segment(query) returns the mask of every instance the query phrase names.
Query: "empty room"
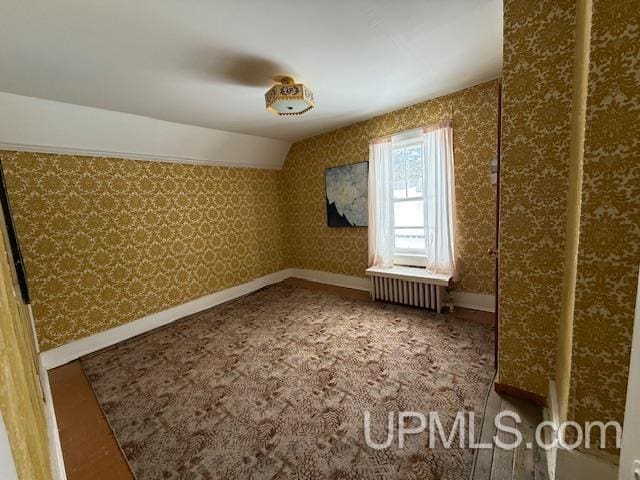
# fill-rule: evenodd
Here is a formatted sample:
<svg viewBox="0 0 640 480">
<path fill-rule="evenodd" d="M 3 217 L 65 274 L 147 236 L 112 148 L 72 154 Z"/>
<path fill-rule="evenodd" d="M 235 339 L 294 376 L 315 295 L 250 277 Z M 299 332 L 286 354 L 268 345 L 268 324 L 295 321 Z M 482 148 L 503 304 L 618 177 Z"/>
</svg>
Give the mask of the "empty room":
<svg viewBox="0 0 640 480">
<path fill-rule="evenodd" d="M 0 10 L 0 480 L 640 480 L 640 129 L 640 3 L 636 0 L 491 0 L 197 1 L 2 0 Z"/>
</svg>

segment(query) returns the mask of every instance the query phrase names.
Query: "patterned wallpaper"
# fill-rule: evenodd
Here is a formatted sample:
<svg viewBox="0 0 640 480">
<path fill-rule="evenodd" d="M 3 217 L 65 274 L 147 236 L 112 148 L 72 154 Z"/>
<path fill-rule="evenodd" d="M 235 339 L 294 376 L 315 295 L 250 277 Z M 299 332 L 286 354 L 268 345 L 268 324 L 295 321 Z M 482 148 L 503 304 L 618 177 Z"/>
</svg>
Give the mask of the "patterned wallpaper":
<svg viewBox="0 0 640 480">
<path fill-rule="evenodd" d="M 637 74 L 640 70 L 640 11 L 637 1 L 614 1 L 594 0 L 591 35 L 591 57 L 589 73 L 583 172 L 583 189 L 575 307 L 573 363 L 570 413 L 579 422 L 596 419 L 623 420 L 640 254 L 640 113 L 640 87 Z"/>
<path fill-rule="evenodd" d="M 47 426 L 44 413 L 43 396 L 35 366 L 37 362 L 32 330 L 27 308 L 16 294 L 19 290 L 9 262 L 7 235 L 2 214 L 0 212 L 0 409 L 10 442 L 18 476 L 22 480 L 50 480 L 51 476 Z"/>
<path fill-rule="evenodd" d="M 46 350 L 258 277 L 287 267 L 282 246 L 281 198 L 282 180 L 278 171 L 30 153 L 0 152 L 34 300 L 33 306 L 41 348 Z"/>
<path fill-rule="evenodd" d="M 529 2 L 525 0 L 505 1 L 505 57 L 503 75 L 503 105 L 500 303 L 501 346 L 500 381 L 544 395 L 548 379 L 554 376 L 563 261 L 566 214 L 566 180 L 569 155 L 572 78 L 576 17 L 575 2 Z M 623 420 L 640 251 L 640 138 L 635 127 L 640 124 L 640 88 L 635 73 L 640 70 L 640 13 L 635 0 L 616 2 L 593 0 L 592 9 L 582 187 L 573 328 L 568 419 L 580 422 Z M 612 437 L 607 448 L 615 452 Z"/>
<path fill-rule="evenodd" d="M 542 395 L 546 395 L 549 379 L 553 377 L 556 359 L 558 322 L 561 306 L 567 190 L 570 140 L 575 17 L 575 1 L 551 1 L 507 0 L 504 4 L 504 51 L 502 124 L 500 262 L 500 382 Z"/>
<path fill-rule="evenodd" d="M 471 88 L 383 115 L 370 120 L 297 142 L 292 147 L 284 164 L 285 205 L 288 228 L 286 239 L 291 266 L 363 277 L 367 264 L 367 230 L 363 228 L 328 228 L 326 222 L 324 172 L 325 168 L 368 160 L 368 147 L 370 139 L 434 123 L 446 118 L 454 118 L 454 148 L 459 252 L 461 277 L 456 289 L 474 293 L 494 294 L 494 263 L 485 251 L 495 243 L 495 187 L 490 184 L 488 174 L 489 162 L 495 155 L 496 142 L 498 81 L 492 81 Z"/>
<path fill-rule="evenodd" d="M 493 293 L 493 264 L 485 252 L 493 244 L 495 190 L 488 181 L 488 161 L 494 155 L 497 115 L 497 80 L 408 108 L 294 144 L 283 171 L 273 171 L 18 152 L 0 152 L 34 299 L 33 307 L 42 350 L 46 350 L 290 266 L 362 276 L 366 267 L 367 249 L 366 228 L 327 228 L 324 195 L 324 167 L 366 160 L 369 139 L 453 117 L 454 123 L 461 284 L 457 287 L 471 293 Z"/>
</svg>

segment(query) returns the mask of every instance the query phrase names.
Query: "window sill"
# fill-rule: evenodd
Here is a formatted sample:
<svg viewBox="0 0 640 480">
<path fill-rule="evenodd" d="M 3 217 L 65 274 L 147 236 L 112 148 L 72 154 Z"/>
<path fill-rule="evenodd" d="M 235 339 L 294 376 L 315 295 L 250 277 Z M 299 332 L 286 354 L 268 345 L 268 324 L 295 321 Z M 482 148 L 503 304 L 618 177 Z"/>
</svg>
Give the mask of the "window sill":
<svg viewBox="0 0 640 480">
<path fill-rule="evenodd" d="M 451 275 L 445 274 L 440 274 L 428 272 L 423 268 L 400 266 L 396 266 L 387 268 L 377 267 L 371 267 L 365 271 L 367 275 L 372 276 L 395 278 L 412 281 L 420 283 L 426 283 L 444 286 L 448 286 L 451 279 Z"/>
<path fill-rule="evenodd" d="M 404 253 L 406 254 L 398 254 L 394 255 L 394 265 L 402 266 L 415 267 L 426 267 L 426 255 Z"/>
</svg>

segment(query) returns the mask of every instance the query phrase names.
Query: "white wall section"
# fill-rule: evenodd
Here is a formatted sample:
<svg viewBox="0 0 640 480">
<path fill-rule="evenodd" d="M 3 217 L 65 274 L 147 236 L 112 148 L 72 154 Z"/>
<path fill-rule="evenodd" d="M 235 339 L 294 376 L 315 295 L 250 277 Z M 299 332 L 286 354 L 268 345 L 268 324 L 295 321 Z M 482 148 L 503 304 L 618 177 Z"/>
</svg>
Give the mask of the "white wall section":
<svg viewBox="0 0 640 480">
<path fill-rule="evenodd" d="M 257 168 L 280 169 L 291 146 L 289 142 L 251 135 L 242 134 L 158 120 L 147 117 L 0 92 L 0 150 L 19 150 L 135 159 Z"/>
<path fill-rule="evenodd" d="M 452 0 L 436 2 L 420 0 L 393 2 L 364 0 L 299 2 L 293 5 L 289 0 L 255 1 L 159 1 L 151 2 L 124 0 L 94 1 L 62 0 L 53 1 L 3 0 L 0 4 L 0 91 L 139 115 L 198 126 L 286 140 L 296 141 L 499 77 L 502 63 L 502 0 Z M 309 86 L 315 95 L 318 107 L 303 115 L 280 117 L 265 111 L 264 94 L 280 75 L 290 75 Z"/>
<path fill-rule="evenodd" d="M 1 414 L 0 415 L 0 479 L 7 480 L 18 480 L 14 461 L 8 437 Z"/>
<path fill-rule="evenodd" d="M 640 278 L 639 280 L 637 294 L 634 325 L 629 377 L 627 395 L 622 447 L 620 459 L 620 467 L 619 480 L 637 480 L 640 476 L 640 402 L 637 401 L 640 397 Z"/>
</svg>

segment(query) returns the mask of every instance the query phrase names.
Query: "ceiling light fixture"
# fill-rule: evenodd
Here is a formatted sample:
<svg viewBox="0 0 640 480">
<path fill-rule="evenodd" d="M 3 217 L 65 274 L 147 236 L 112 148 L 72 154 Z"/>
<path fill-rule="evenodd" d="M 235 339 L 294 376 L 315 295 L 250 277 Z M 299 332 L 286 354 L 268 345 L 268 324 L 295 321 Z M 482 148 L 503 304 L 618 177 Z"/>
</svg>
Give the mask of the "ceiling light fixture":
<svg viewBox="0 0 640 480">
<path fill-rule="evenodd" d="M 281 79 L 279 84 L 273 86 L 270 90 L 265 93 L 265 101 L 267 110 L 278 115 L 300 115 L 310 110 L 315 107 L 313 92 L 304 84 L 298 83 L 291 77 L 286 76 Z"/>
</svg>

